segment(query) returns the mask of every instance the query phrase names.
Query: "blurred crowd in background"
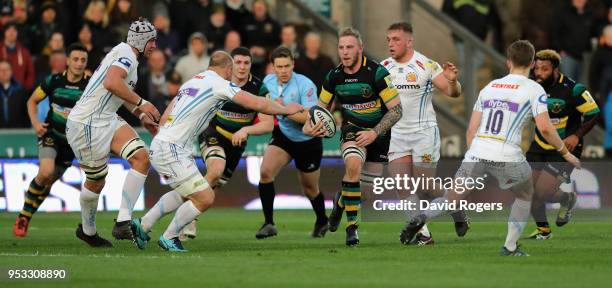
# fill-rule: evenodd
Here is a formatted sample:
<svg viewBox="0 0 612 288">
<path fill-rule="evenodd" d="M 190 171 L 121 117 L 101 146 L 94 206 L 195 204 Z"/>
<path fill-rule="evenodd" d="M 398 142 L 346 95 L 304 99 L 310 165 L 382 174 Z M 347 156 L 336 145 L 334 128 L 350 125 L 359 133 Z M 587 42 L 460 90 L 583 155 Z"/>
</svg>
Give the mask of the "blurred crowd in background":
<svg viewBox="0 0 612 288">
<path fill-rule="evenodd" d="M 24 104 L 30 94 L 47 75 L 65 70 L 66 57 L 63 49 L 73 42 L 81 42 L 89 51 L 87 73 L 92 73 L 105 55 L 113 46 L 125 40 L 129 24 L 141 16 L 148 18 L 158 31 L 157 50 L 139 65 L 139 77 L 136 92 L 156 105 L 162 112 L 182 83 L 207 68 L 210 52 L 220 49 L 228 51 L 240 46 L 249 47 L 253 56 L 253 74 L 261 78 L 272 71 L 267 60 L 269 51 L 282 44 L 295 53 L 295 71 L 309 77 L 319 88 L 327 71 L 336 65 L 334 60 L 321 52 L 321 36 L 304 23 L 280 23 L 270 16 L 268 3 L 263 0 L 19 0 L 0 0 L 0 85 L 0 128 L 21 128 L 30 126 Z M 553 48 L 563 55 L 561 71 L 572 78 L 584 81 L 603 107 L 612 89 L 612 0 L 521 0 L 522 9 L 518 15 L 511 14 L 502 6 L 509 1 L 497 0 L 444 0 L 442 10 L 482 40 L 493 33 L 493 41 L 487 42 L 500 52 L 517 35 L 534 43 L 537 49 Z M 463 44 L 456 40 L 456 47 L 461 57 Z M 41 118 L 46 112 L 43 102 L 40 111 Z M 138 122 L 126 116 L 132 125 Z"/>
</svg>

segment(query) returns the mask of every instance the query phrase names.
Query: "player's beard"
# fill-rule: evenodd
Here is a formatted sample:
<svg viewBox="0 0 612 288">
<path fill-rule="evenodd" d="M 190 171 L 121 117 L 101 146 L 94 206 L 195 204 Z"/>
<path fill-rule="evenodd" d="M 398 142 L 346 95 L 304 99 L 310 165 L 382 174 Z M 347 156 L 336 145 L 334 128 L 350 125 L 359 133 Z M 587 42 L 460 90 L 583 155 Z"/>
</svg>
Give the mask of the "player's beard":
<svg viewBox="0 0 612 288">
<path fill-rule="evenodd" d="M 551 86 L 554 83 L 555 79 L 554 74 L 551 74 L 548 78 L 544 79 L 538 78 L 542 81 L 540 83 L 542 87 L 547 88 Z"/>
<path fill-rule="evenodd" d="M 349 65 L 347 65 L 345 66 L 351 70 L 355 68 L 355 67 L 358 63 L 361 56 L 358 52 L 357 55 L 353 58 L 350 61 Z"/>
</svg>

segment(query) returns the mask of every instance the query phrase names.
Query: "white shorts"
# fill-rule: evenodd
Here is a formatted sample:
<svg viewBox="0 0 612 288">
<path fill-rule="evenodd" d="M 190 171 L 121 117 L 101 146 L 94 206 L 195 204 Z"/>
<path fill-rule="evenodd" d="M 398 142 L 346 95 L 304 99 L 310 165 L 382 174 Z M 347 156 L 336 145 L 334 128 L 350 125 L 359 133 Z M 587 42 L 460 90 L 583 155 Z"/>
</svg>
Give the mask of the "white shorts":
<svg viewBox="0 0 612 288">
<path fill-rule="evenodd" d="M 107 164 L 110 156 L 111 148 L 111 143 L 114 135 L 117 130 L 124 125 L 128 125 L 122 118 L 116 117 L 109 126 L 95 127 L 75 121 L 68 120 L 66 126 L 66 134 L 67 140 L 73 151 L 80 165 L 90 168 L 94 168 L 101 167 Z"/>
<path fill-rule="evenodd" d="M 460 167 L 455 175 L 455 178 L 479 177 L 483 177 L 486 175 L 490 175 L 498 179 L 499 187 L 504 190 L 509 189 L 519 184 L 524 183 L 530 179 L 532 175 L 532 171 L 530 166 L 527 161 L 524 160 L 519 162 L 504 162 L 492 161 L 481 159 L 474 155 L 473 152 L 468 151 L 466 154 Z"/>
<path fill-rule="evenodd" d="M 154 138 L 151 144 L 149 155 L 151 164 L 154 168 L 165 180 L 171 187 L 180 194 L 185 197 L 193 193 L 205 190 L 209 185 L 200 172 L 197 167 L 195 160 L 192 155 L 192 151 L 181 147 L 175 144 Z"/>
<path fill-rule="evenodd" d="M 414 165 L 419 166 L 434 166 L 439 161 L 440 155 L 440 136 L 438 127 L 434 126 L 426 129 L 411 133 L 395 133 L 392 131 L 388 155 L 389 162 L 407 156 L 412 155 Z"/>
</svg>

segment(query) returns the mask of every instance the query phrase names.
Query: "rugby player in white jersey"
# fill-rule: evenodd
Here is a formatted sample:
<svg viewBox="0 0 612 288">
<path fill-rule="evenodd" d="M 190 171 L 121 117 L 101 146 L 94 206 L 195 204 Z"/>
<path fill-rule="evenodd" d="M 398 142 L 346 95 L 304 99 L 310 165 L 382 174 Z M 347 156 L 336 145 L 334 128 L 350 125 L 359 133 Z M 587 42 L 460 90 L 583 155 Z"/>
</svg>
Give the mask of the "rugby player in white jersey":
<svg viewBox="0 0 612 288">
<path fill-rule="evenodd" d="M 82 223 L 78 227 L 76 233 L 77 237 L 93 247 L 111 247 L 111 243 L 97 234 L 95 220 L 99 196 L 104 186 L 107 173 L 110 152 L 127 160 L 131 168 L 126 177 L 122 191 L 122 199 L 118 216 L 112 234 L 117 239 L 132 239 L 129 223 L 133 209 L 143 187 L 150 165 L 145 144 L 134 130 L 123 120 L 117 116 L 116 112 L 122 105 L 141 119 L 142 123 L 151 133 L 155 134 L 160 114 L 156 108 L 133 91 L 137 78 L 138 56 L 148 57 L 156 45 L 156 30 L 150 22 L 142 18 L 130 24 L 126 42 L 116 45 L 104 58 L 92 76 L 80 99 L 69 114 L 66 129 L 67 139 L 86 177 L 80 195 Z"/>
<path fill-rule="evenodd" d="M 531 169 L 520 146 L 522 138 L 522 131 L 526 123 L 534 119 L 538 130 L 548 143 L 554 146 L 563 158 L 579 169 L 580 161 L 568 150 L 550 121 L 547 109 L 547 95 L 544 89 L 536 82 L 527 78 L 534 63 L 535 50 L 531 42 L 520 40 L 511 44 L 507 51 L 507 65 L 510 71 L 509 75 L 491 82 L 481 90 L 473 111 L 466 136 L 468 150 L 461 166 L 455 176 L 457 178 L 467 178 L 484 177 L 485 173 L 497 178 L 500 189 L 509 190 L 516 196 L 510 212 L 507 236 L 500 254 L 504 256 L 529 256 L 519 248 L 517 242 L 529 218 L 533 191 L 532 174 Z M 402 230 L 401 237 L 402 242 L 409 242 L 424 224 L 426 220 L 441 214 L 443 210 L 428 211 L 416 217 Z M 469 192 L 449 191 L 447 196 L 450 204 L 465 199 Z"/>
<path fill-rule="evenodd" d="M 161 197 L 154 207 L 150 209 L 144 217 L 132 220 L 130 225 L 138 247 L 143 250 L 150 239 L 148 235 L 153 225 L 164 215 L 175 210 L 176 214 L 164 233 L 159 237 L 158 245 L 165 250 L 173 252 L 186 252 L 178 236 L 182 228 L 191 222 L 213 204 L 215 194 L 210 184 L 201 174 L 196 165 L 193 154 L 198 136 L 208 127 L 210 121 L 219 109 L 228 101 L 232 101 L 250 110 L 270 115 L 291 115 L 305 110 L 300 104 L 290 103 L 284 106 L 263 97 L 258 97 L 243 90 L 231 82 L 233 63 L 232 57 L 224 51 L 216 51 L 211 57 L 208 70 L 197 75 L 182 85 L 178 94 L 169 105 L 161 119 L 162 127 L 151 143 L 150 155 L 152 165 L 173 189 Z"/>
<path fill-rule="evenodd" d="M 458 70 L 452 63 L 448 62 L 441 67 L 438 63 L 415 51 L 413 45 L 414 40 L 412 24 L 404 22 L 398 22 L 389 26 L 387 30 L 387 41 L 390 57 L 380 62 L 390 73 L 393 84 L 399 92 L 403 109 L 402 118 L 391 128 L 391 140 L 388 154 L 389 162 L 389 170 L 392 175 L 407 174 L 416 177 L 434 177 L 436 173 L 436 166 L 440 156 L 440 135 L 432 102 L 433 92 L 434 87 L 447 96 L 454 98 L 461 96 L 461 84 L 457 81 Z M 456 233 L 461 237 L 465 235 L 469 226 L 464 211 L 458 211 L 452 215 L 455 222 Z M 433 244 L 433 239 L 425 225 L 410 244 L 425 245 Z M 417 198 L 429 200 L 442 196 L 443 191 L 418 191 Z M 409 196 L 400 193 L 401 198 Z"/>
</svg>

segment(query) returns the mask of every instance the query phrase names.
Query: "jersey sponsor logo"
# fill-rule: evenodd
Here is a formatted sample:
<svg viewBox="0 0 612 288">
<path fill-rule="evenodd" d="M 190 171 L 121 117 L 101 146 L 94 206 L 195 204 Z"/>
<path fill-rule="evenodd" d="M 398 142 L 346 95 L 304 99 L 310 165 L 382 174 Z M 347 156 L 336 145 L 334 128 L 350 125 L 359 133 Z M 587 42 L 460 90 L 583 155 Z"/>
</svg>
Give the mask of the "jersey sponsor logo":
<svg viewBox="0 0 612 288">
<path fill-rule="evenodd" d="M 400 85 L 395 85 L 396 88 L 400 90 L 416 90 L 421 89 L 421 86 L 417 84 L 398 84 Z"/>
<path fill-rule="evenodd" d="M 346 109 L 353 110 L 363 110 L 372 108 L 376 107 L 377 102 L 375 101 L 372 101 L 364 103 L 346 104 L 342 104 L 342 107 Z"/>
<path fill-rule="evenodd" d="M 417 82 L 418 78 L 416 74 L 417 73 L 411 72 L 410 72 L 406 74 L 406 80 L 409 82 Z"/>
<path fill-rule="evenodd" d="M 515 90 L 519 88 L 521 86 L 517 84 L 512 84 L 498 83 L 494 83 L 490 86 L 493 88 L 504 89 L 511 89 Z"/>
<path fill-rule="evenodd" d="M 130 68 L 132 64 L 130 59 L 129 59 L 125 57 L 120 57 L 117 61 L 122 64 L 127 68 Z"/>
<path fill-rule="evenodd" d="M 519 104 L 513 102 L 500 100 L 492 99 L 490 100 L 486 100 L 484 103 L 484 108 L 498 109 L 511 111 L 513 112 L 517 112 L 519 107 Z"/>
<path fill-rule="evenodd" d="M 354 78 L 347 78 L 346 80 L 345 78 L 345 83 L 351 83 L 358 82 L 358 79 Z"/>
<path fill-rule="evenodd" d="M 196 96 L 199 89 L 189 87 L 191 88 L 186 88 L 179 91 L 178 96 L 185 96 L 192 97 Z"/>
<path fill-rule="evenodd" d="M 65 118 L 67 118 L 71 111 L 71 108 L 64 107 L 59 105 L 55 103 L 52 103 L 51 106 L 52 110 L 57 113 L 61 115 Z"/>
<path fill-rule="evenodd" d="M 218 113 L 220 113 L 223 117 L 227 118 L 238 119 L 250 119 L 253 115 L 253 113 L 246 113 L 248 114 L 234 112 L 222 110 L 219 110 Z"/>
</svg>

